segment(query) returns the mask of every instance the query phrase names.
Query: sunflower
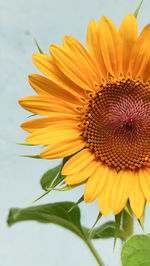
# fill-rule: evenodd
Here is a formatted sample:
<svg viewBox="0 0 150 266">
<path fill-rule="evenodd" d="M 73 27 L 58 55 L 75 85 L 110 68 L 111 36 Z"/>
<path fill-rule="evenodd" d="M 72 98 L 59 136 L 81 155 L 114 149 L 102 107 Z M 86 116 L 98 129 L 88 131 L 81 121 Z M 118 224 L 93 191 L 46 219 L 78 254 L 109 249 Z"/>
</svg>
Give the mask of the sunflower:
<svg viewBox="0 0 150 266">
<path fill-rule="evenodd" d="M 46 77 L 35 74 L 29 75 L 29 83 L 38 95 L 21 98 L 19 102 L 23 108 L 33 113 L 45 117 L 28 121 L 22 124 L 22 128 L 31 134 L 25 140 L 29 144 L 47 146 L 40 154 L 41 158 L 50 159 L 61 158 L 72 155 L 63 168 L 62 174 L 66 176 L 65 182 L 69 185 L 79 184 L 85 182 L 84 201 L 88 204 L 97 198 L 99 208 L 102 214 L 106 217 L 112 210 L 114 215 L 118 214 L 125 206 L 128 200 L 133 211 L 138 219 L 142 216 L 146 201 L 150 202 L 150 51 L 149 47 L 150 39 L 150 24 L 146 25 L 138 37 L 137 19 L 129 13 L 123 20 L 118 30 L 109 18 L 105 16 L 101 18 L 99 24 L 95 20 L 91 20 L 88 26 L 87 37 L 87 50 L 74 38 L 70 36 L 63 37 L 63 46 L 49 45 L 50 55 L 37 53 L 33 55 L 33 61 L 36 66 Z"/>
</svg>

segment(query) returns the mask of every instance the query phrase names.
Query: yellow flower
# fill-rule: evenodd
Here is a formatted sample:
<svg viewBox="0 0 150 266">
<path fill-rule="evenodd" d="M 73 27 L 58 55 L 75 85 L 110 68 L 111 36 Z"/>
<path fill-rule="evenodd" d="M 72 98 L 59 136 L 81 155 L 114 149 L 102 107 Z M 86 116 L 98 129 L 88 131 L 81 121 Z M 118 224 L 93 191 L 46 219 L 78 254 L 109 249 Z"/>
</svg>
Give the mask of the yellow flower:
<svg viewBox="0 0 150 266">
<path fill-rule="evenodd" d="M 107 17 L 102 17 L 98 25 L 93 19 L 89 23 L 87 35 L 87 51 L 74 37 L 66 36 L 63 40 L 63 47 L 51 44 L 49 49 L 51 56 L 43 54 L 33 54 L 33 61 L 37 67 L 47 78 L 40 75 L 29 75 L 29 82 L 38 95 L 22 98 L 19 102 L 22 107 L 36 114 L 47 117 L 28 121 L 22 124 L 22 128 L 31 133 L 26 139 L 27 143 L 38 145 L 48 145 L 39 155 L 43 158 L 48 159 L 61 158 L 73 155 L 63 167 L 62 174 L 66 176 L 66 184 L 79 184 L 86 181 L 84 196 L 85 203 L 89 203 L 97 198 L 99 209 L 105 217 L 112 211 L 116 215 L 124 208 L 128 199 L 131 207 L 137 218 L 142 216 L 146 199 L 150 204 L 150 79 L 150 24 L 146 25 L 138 37 L 136 18 L 130 14 L 123 19 L 118 32 L 112 21 Z"/>
</svg>

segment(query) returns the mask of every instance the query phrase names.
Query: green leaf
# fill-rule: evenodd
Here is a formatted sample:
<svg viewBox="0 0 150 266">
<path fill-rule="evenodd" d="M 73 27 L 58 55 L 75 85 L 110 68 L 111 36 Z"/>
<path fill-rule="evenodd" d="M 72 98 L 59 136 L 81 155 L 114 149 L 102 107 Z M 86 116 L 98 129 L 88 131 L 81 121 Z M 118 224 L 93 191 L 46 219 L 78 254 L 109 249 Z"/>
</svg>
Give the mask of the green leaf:
<svg viewBox="0 0 150 266">
<path fill-rule="evenodd" d="M 150 264 L 150 237 L 145 235 L 135 235 L 126 242 L 123 246 L 121 254 L 122 264 L 124 266 L 139 266 L 137 265 L 144 266 L 149 266 Z"/>
<path fill-rule="evenodd" d="M 10 226 L 18 222 L 31 220 L 36 221 L 42 223 L 52 223 L 57 224 L 73 232 L 79 236 L 84 239 L 86 237 L 85 236 L 80 223 L 80 211 L 78 207 L 76 206 L 72 211 L 68 213 L 68 210 L 75 204 L 72 202 L 57 202 L 59 203 L 54 203 L 25 208 L 26 209 L 18 209 L 16 208 L 10 209 L 7 222 L 9 226 Z"/>
<path fill-rule="evenodd" d="M 33 37 L 33 38 L 38 49 L 41 54 L 44 54 L 39 45 L 38 44 L 38 43 L 35 37 Z"/>
<path fill-rule="evenodd" d="M 52 184 L 54 180 L 58 175 L 59 174 L 62 167 L 62 164 L 59 165 L 49 170 L 45 173 L 44 174 L 41 179 L 40 182 L 41 185 L 43 189 L 47 191 L 47 187 L 48 189 Z M 55 188 L 55 185 L 54 186 Z"/>
<path fill-rule="evenodd" d="M 134 13 L 135 18 L 137 18 L 139 11 L 143 2 L 143 0 L 142 0 L 139 5 L 135 12 Z"/>
<path fill-rule="evenodd" d="M 91 234 L 91 239 L 100 239 L 100 238 L 104 239 L 108 238 L 115 237 L 116 229 L 116 225 L 114 221 L 109 221 L 94 229 Z M 123 240 L 124 240 L 125 231 L 124 233 L 124 231 L 120 229 L 118 232 L 118 236 L 117 237 Z"/>
<path fill-rule="evenodd" d="M 115 215 L 115 223 L 116 227 L 114 241 L 114 248 L 115 250 L 116 241 L 119 233 L 121 222 L 121 220 L 122 212 L 118 213 L 120 214 Z"/>
</svg>

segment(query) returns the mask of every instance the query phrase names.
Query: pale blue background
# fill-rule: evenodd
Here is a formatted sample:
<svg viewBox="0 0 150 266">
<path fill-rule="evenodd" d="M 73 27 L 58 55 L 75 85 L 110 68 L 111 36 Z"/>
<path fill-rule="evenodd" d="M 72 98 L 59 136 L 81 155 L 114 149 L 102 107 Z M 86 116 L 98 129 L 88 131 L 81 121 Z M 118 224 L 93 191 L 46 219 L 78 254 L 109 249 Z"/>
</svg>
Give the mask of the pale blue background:
<svg viewBox="0 0 150 266">
<path fill-rule="evenodd" d="M 16 157 L 19 154 L 28 154 L 39 153 L 38 149 L 34 148 L 34 150 L 21 146 L 17 146 L 14 142 L 22 142 L 27 134 L 20 129 L 19 126 L 29 114 L 18 106 L 17 100 L 21 97 L 34 94 L 28 83 L 27 78 L 28 73 L 39 73 L 32 62 L 31 57 L 32 53 L 37 52 L 32 36 L 36 36 L 41 47 L 47 52 L 49 44 L 54 43 L 61 44 L 64 35 L 71 35 L 75 37 L 85 45 L 86 33 L 88 22 L 93 18 L 98 21 L 102 15 L 106 15 L 110 17 L 118 27 L 124 16 L 128 13 L 133 13 L 140 1 L 138 0 L 75 0 L 54 0 L 0 0 L 0 61 L 1 73 L 0 78 L 1 82 L 0 91 L 0 105 L 1 117 L 0 146 L 1 150 L 0 157 L 0 244 L 0 266 L 74 266 L 78 265 L 85 266 L 97 266 L 96 262 L 83 242 L 73 234 L 57 226 L 40 224 L 33 222 L 24 222 L 8 228 L 6 224 L 6 218 L 10 207 L 25 207 L 33 200 L 43 193 L 39 183 L 40 176 L 48 169 L 59 162 L 55 160 L 48 161 L 40 160 L 34 160 Z M 115 253 L 113 255 L 113 240 L 106 240 L 102 241 L 96 240 L 94 244 L 107 265 L 112 266 L 120 266 L 120 241 L 117 242 Z M 53 192 L 43 199 L 40 203 L 70 200 L 76 201 L 83 192 L 83 187 L 70 192 Z M 81 203 L 82 215 L 82 223 L 87 226 L 91 226 L 95 220 L 98 212 L 97 202 L 89 205 Z M 150 8 L 150 0 L 145 0 L 140 12 L 138 20 L 140 31 L 145 24 L 150 22 L 149 12 Z M 148 208 L 146 227 L 146 231 L 150 233 L 150 214 Z M 136 232 L 141 233 L 140 227 L 136 224 Z M 102 218 L 101 222 L 108 220 Z M 108 219 L 113 218 L 109 215 Z"/>
</svg>

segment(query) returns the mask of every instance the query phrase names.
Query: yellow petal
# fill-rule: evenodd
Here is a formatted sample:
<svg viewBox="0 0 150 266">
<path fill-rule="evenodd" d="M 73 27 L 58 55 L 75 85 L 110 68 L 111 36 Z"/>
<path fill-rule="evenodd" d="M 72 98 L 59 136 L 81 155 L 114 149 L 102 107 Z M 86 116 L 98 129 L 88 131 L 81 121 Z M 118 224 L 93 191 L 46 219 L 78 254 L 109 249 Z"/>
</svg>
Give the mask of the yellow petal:
<svg viewBox="0 0 150 266">
<path fill-rule="evenodd" d="M 68 140 L 61 142 L 57 142 L 59 143 L 50 146 L 43 150 L 40 155 L 43 158 L 48 159 L 52 159 L 63 158 L 67 156 L 71 155 L 77 152 L 83 148 L 84 148 L 85 144 L 85 143 L 81 137 L 77 137 L 75 140 L 75 138 L 71 139 L 66 139 Z"/>
<path fill-rule="evenodd" d="M 67 175 L 65 181 L 66 184 L 73 185 L 84 182 L 88 177 L 92 175 L 96 168 L 98 167 L 99 163 L 99 162 L 94 160 L 90 162 L 89 167 L 86 167 L 79 172 L 76 173 L 71 175 Z"/>
<path fill-rule="evenodd" d="M 134 78 L 138 76 L 144 77 L 143 76 L 144 74 L 148 63 L 150 58 L 149 48 L 150 38 L 150 24 L 149 24 L 145 26 L 137 40 L 137 42 L 136 42 L 132 52 L 131 54 L 131 58 L 130 62 L 129 69 L 130 72 L 133 77 Z"/>
<path fill-rule="evenodd" d="M 106 66 L 107 66 L 107 70 L 117 77 L 122 71 L 122 66 L 121 68 L 122 61 L 121 42 L 119 34 L 115 26 L 109 18 L 104 16 L 105 17 L 102 17 L 99 23 L 99 40 L 103 56 L 104 61 Z"/>
<path fill-rule="evenodd" d="M 61 128 L 57 126 L 57 123 L 56 126 L 51 126 L 38 130 L 37 130 L 28 136 L 25 141 L 30 144 L 39 145 L 46 145 L 55 144 L 62 141 L 66 141 L 70 139 L 77 138 L 81 133 L 78 128 L 68 128 L 64 126 L 64 128 Z"/>
<path fill-rule="evenodd" d="M 21 128 L 29 132 L 33 132 L 39 129 L 41 129 L 45 127 L 48 127 L 49 125 L 53 125 L 59 122 L 64 123 L 72 124 L 78 125 L 79 121 L 79 119 L 75 117 L 71 117 L 66 115 L 67 116 L 63 116 L 58 113 L 53 116 L 44 118 L 30 120 L 25 122 L 21 125 Z"/>
<path fill-rule="evenodd" d="M 88 180 L 85 187 L 84 194 L 84 201 L 87 203 L 89 203 L 93 201 L 101 192 L 103 188 L 106 181 L 107 181 L 108 173 L 109 170 L 108 167 L 103 165 L 99 162 L 99 163 L 98 167 L 97 167 L 92 175 Z"/>
<path fill-rule="evenodd" d="M 71 175 L 78 172 L 82 170 L 83 168 L 88 167 L 89 163 L 94 160 L 94 154 L 93 154 L 88 150 L 90 149 L 85 149 L 81 151 L 75 155 L 70 159 L 67 162 L 64 166 L 62 170 L 62 175 Z"/>
<path fill-rule="evenodd" d="M 118 214 L 124 207 L 125 206 L 129 196 L 130 188 L 130 180 L 132 177 L 131 171 L 123 170 L 122 170 L 116 175 L 115 179 L 114 184 L 112 188 L 111 199 L 112 207 L 114 215 Z"/>
<path fill-rule="evenodd" d="M 111 198 L 111 194 L 114 183 L 117 175 L 116 171 L 110 168 L 109 169 L 107 180 L 101 193 L 98 197 L 98 205 L 100 210 L 103 215 L 103 216 L 107 216 L 111 211 L 112 209 Z"/>
<path fill-rule="evenodd" d="M 92 78 L 87 67 L 84 63 L 85 62 L 80 61 L 77 54 L 72 53 L 68 47 L 62 47 L 58 45 L 51 45 L 49 49 L 51 54 L 53 57 L 55 62 L 61 71 L 67 76 L 75 83 L 82 88 L 86 90 L 91 90 L 92 92 L 93 88 L 94 82 L 97 82 L 97 80 L 92 80 Z"/>
<path fill-rule="evenodd" d="M 67 103 L 68 102 L 60 101 L 58 105 L 58 101 L 54 98 L 53 99 L 48 97 L 40 96 L 27 96 L 29 97 L 25 97 L 19 100 L 19 104 L 25 109 L 35 114 L 41 115 L 48 116 L 53 112 L 68 113 L 73 114 L 78 113 L 77 109 L 72 105 Z"/>
<path fill-rule="evenodd" d="M 90 78 L 92 83 L 93 83 L 93 80 L 97 82 L 98 83 L 100 82 L 99 75 L 99 70 L 96 65 L 95 63 L 90 56 L 87 51 L 78 40 L 71 36 L 66 36 L 65 38 L 64 36 L 63 42 L 64 46 L 68 48 L 70 52 L 74 55 L 75 54 L 80 62 L 84 64 L 84 68 L 86 68 L 88 72 L 88 78 Z"/>
<path fill-rule="evenodd" d="M 143 73 L 142 78 L 144 82 L 149 81 L 150 81 L 150 58 L 145 68 Z"/>
<path fill-rule="evenodd" d="M 128 70 L 129 62 L 130 57 L 132 49 L 133 49 L 133 45 L 134 45 L 137 39 L 138 31 L 137 21 L 134 15 L 130 14 L 128 14 L 123 20 L 120 26 L 119 31 L 120 36 L 122 41 L 122 49 L 123 71 L 124 75 L 126 75 Z"/>
<path fill-rule="evenodd" d="M 70 91 L 73 90 L 73 92 L 77 97 L 80 96 L 85 97 L 86 95 L 86 94 L 85 90 L 81 88 L 74 83 L 59 70 L 57 66 L 56 66 L 52 57 L 47 55 L 36 53 L 37 54 L 33 54 L 32 59 L 37 68 L 46 76 L 50 79 L 52 80 L 60 86 L 66 88 L 66 90 Z"/>
<path fill-rule="evenodd" d="M 150 169 L 148 168 L 144 168 L 146 169 L 140 169 L 139 174 L 139 178 L 141 187 L 144 195 L 149 204 L 150 204 Z"/>
<path fill-rule="evenodd" d="M 88 51 L 92 58 L 94 59 L 98 66 L 100 70 L 102 76 L 106 79 L 107 77 L 107 71 L 102 54 L 102 53 L 99 41 L 98 24 L 96 21 L 92 19 L 89 24 L 88 26 L 87 37 L 87 45 Z"/>
<path fill-rule="evenodd" d="M 145 198 L 140 185 L 139 178 L 139 173 L 137 172 L 132 172 L 132 178 L 130 180 L 131 185 L 131 189 L 129 195 L 130 205 L 133 211 L 136 216 L 137 219 L 141 217 L 143 213 L 145 204 Z"/>
<path fill-rule="evenodd" d="M 32 87 L 36 92 L 42 96 L 43 95 L 50 97 L 51 96 L 55 97 L 58 99 L 60 99 L 69 102 L 73 104 L 77 104 L 79 105 L 83 104 L 80 99 L 80 98 L 73 94 L 74 91 L 72 90 L 67 90 L 67 88 L 59 86 L 54 82 L 40 75 L 35 74 L 31 74 L 30 76 L 29 74 L 29 82 Z"/>
</svg>

